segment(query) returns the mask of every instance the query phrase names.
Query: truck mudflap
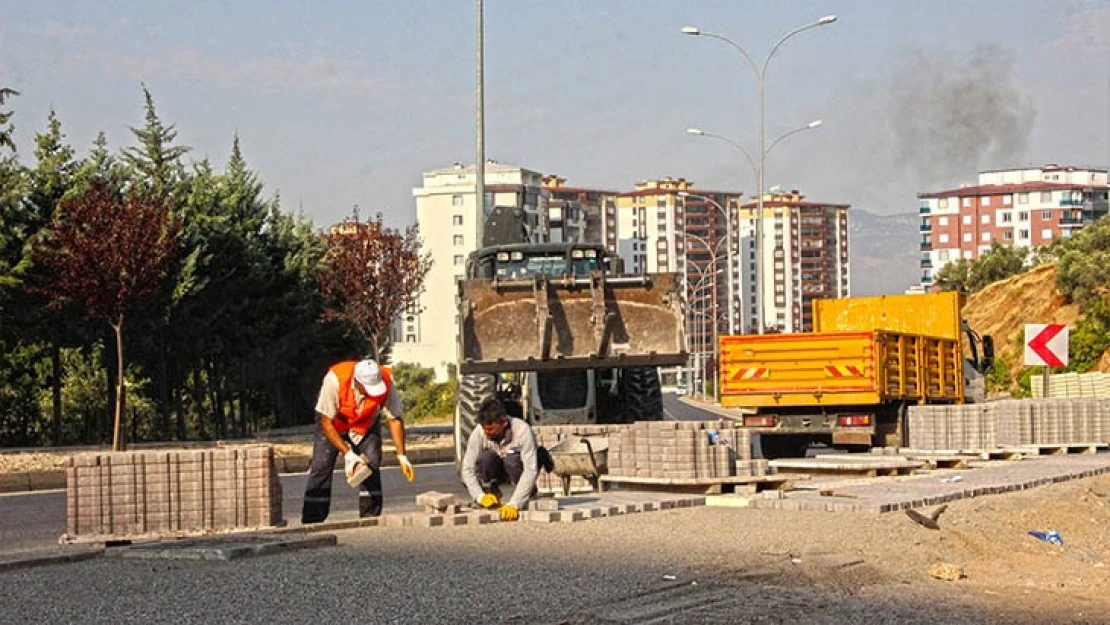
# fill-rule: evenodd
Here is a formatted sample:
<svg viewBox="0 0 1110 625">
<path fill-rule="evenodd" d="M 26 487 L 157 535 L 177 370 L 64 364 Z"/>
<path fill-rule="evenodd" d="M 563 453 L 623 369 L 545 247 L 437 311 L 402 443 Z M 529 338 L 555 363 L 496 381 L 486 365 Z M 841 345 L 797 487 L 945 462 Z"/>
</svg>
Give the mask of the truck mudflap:
<svg viewBox="0 0 1110 625">
<path fill-rule="evenodd" d="M 684 343 L 681 296 L 676 274 L 652 274 L 637 276 L 606 277 L 599 272 L 588 276 L 560 278 L 538 275 L 519 280 L 464 280 L 459 283 L 460 311 L 459 370 L 462 374 L 511 371 L 540 371 L 558 369 L 683 365 L 687 359 Z"/>
</svg>

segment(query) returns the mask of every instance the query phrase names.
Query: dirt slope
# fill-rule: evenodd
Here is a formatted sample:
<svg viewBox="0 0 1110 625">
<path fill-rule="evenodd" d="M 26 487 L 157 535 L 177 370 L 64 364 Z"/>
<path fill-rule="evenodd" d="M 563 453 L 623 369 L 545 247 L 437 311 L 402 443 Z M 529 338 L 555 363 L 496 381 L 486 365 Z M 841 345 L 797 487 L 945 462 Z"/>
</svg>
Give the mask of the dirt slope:
<svg viewBox="0 0 1110 625">
<path fill-rule="evenodd" d="M 994 337 L 998 357 L 1011 364 L 1011 371 L 1015 374 L 1023 368 L 1024 323 L 1061 323 L 1073 326 L 1081 316 L 1077 305 L 1066 303 L 1064 297 L 1056 291 L 1056 265 L 1048 264 L 1034 268 L 1030 271 L 995 283 L 969 297 L 963 315 L 973 329 L 982 334 L 988 334 Z M 1110 349 L 1100 362 L 1099 371 L 1110 371 Z"/>
</svg>

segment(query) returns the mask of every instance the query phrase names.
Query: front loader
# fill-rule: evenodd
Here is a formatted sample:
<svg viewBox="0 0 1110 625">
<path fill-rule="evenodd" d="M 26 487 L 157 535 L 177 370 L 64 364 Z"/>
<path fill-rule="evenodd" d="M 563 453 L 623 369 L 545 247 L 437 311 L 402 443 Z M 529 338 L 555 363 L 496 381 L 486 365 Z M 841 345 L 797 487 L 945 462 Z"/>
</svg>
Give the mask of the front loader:
<svg viewBox="0 0 1110 625">
<path fill-rule="evenodd" d="M 459 391 L 455 422 L 456 459 L 461 459 L 482 402 L 497 395 L 510 413 L 537 425 L 580 423 L 616 423 L 662 419 L 663 412 L 658 367 L 686 364 L 680 284 L 677 274 L 622 275 L 611 271 L 620 265 L 600 245 L 517 243 L 484 247 L 469 256 L 466 279 L 458 282 L 459 343 L 458 352 Z"/>
</svg>

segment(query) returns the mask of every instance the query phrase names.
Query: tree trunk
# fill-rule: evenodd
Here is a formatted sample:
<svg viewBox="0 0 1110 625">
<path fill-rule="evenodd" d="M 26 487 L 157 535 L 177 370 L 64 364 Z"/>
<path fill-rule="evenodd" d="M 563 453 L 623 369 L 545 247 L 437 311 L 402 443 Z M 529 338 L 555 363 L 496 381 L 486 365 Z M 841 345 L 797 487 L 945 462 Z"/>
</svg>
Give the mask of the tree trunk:
<svg viewBox="0 0 1110 625">
<path fill-rule="evenodd" d="M 203 408 L 204 399 L 201 384 L 201 374 L 200 367 L 195 367 L 193 371 L 193 385 L 192 389 L 193 401 L 193 410 L 197 422 L 198 432 L 198 436 L 200 440 L 207 440 L 208 437 L 206 429 Z"/>
<path fill-rule="evenodd" d="M 158 341 L 159 369 L 159 393 L 158 410 L 160 419 L 159 426 L 159 435 L 155 438 L 163 440 L 168 440 L 172 438 L 170 414 L 171 410 L 168 357 L 165 338 L 161 336 Z"/>
<path fill-rule="evenodd" d="M 51 352 L 53 366 L 52 387 L 52 423 L 53 445 L 58 446 L 62 445 L 62 386 L 63 368 L 61 360 L 61 349 L 58 343 L 52 341 Z"/>
<path fill-rule="evenodd" d="M 123 352 L 122 329 L 123 319 L 121 315 L 117 321 L 111 324 L 115 337 L 117 363 L 116 361 L 117 386 L 112 451 L 121 451 L 120 439 L 122 414 L 125 406 L 125 380 L 123 360 Z"/>
</svg>

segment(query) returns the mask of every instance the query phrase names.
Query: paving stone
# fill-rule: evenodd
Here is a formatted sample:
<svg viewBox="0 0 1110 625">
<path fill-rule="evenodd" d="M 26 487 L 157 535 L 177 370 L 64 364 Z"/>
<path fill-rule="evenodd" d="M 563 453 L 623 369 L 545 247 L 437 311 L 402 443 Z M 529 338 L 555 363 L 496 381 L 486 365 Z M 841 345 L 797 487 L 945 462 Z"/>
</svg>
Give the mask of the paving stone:
<svg viewBox="0 0 1110 625">
<path fill-rule="evenodd" d="M 562 511 L 544 511 L 534 510 L 532 511 L 527 511 L 523 513 L 523 520 L 530 522 L 537 522 L 548 523 L 559 522 L 561 519 Z"/>
</svg>

